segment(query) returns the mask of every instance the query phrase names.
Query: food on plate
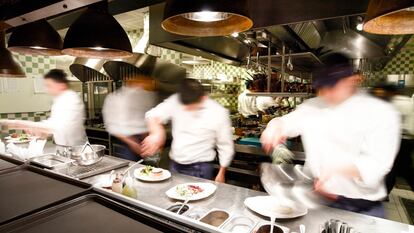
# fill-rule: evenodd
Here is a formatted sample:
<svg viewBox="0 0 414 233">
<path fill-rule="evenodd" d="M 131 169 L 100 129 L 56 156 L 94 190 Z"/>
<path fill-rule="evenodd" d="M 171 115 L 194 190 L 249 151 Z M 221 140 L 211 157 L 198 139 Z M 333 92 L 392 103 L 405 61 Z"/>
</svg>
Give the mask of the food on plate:
<svg viewBox="0 0 414 233">
<path fill-rule="evenodd" d="M 144 175 L 149 176 L 152 171 L 154 167 L 150 166 L 145 166 L 142 170 L 141 168 L 140 175 Z"/>
<path fill-rule="evenodd" d="M 153 166 L 145 166 L 142 170 L 141 168 L 140 174 L 141 176 L 145 176 L 158 177 L 162 176 L 163 172 L 163 169 L 159 168 L 151 167 Z"/>
<path fill-rule="evenodd" d="M 23 133 L 23 134 L 14 133 L 10 135 L 10 139 L 14 141 L 26 141 L 30 139 L 30 135 L 26 134 Z"/>
<path fill-rule="evenodd" d="M 183 197 L 188 196 L 195 195 L 200 193 L 204 191 L 200 186 L 196 185 L 179 185 L 176 187 L 176 191 L 178 195 Z"/>
<path fill-rule="evenodd" d="M 159 177 L 163 175 L 163 169 L 159 168 L 153 168 L 150 174 L 151 176 L 155 177 Z"/>
<path fill-rule="evenodd" d="M 292 214 L 293 212 L 293 208 L 289 206 L 285 205 L 278 205 L 274 207 L 274 211 L 278 213 L 288 215 L 288 214 Z"/>
</svg>

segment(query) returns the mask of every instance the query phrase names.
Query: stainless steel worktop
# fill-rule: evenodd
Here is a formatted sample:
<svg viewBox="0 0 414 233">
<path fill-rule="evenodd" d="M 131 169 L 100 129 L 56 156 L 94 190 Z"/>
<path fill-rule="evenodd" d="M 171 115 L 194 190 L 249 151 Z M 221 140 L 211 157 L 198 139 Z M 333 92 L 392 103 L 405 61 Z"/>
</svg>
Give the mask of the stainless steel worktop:
<svg viewBox="0 0 414 233">
<path fill-rule="evenodd" d="M 311 209 L 307 215 L 296 219 L 279 221 L 277 219 L 277 224 L 290 228 L 290 232 L 299 232 L 299 224 L 306 224 L 307 232 L 314 233 L 318 233 L 320 224 L 330 219 L 338 219 L 348 223 L 362 233 L 399 233 L 403 231 L 408 231 L 408 225 L 383 219 L 368 216 L 326 207 L 321 207 L 317 209 Z M 244 205 L 245 198 L 255 196 L 266 195 L 265 193 L 225 184 L 217 184 L 217 189 L 216 193 L 207 199 L 188 203 L 194 207 L 198 207 L 206 209 L 216 208 L 226 210 L 232 216 L 243 216 L 250 217 L 258 223 L 266 223 L 267 219 L 258 215 L 247 209 Z M 170 199 L 164 194 L 168 189 L 178 184 L 189 182 L 213 182 L 197 178 L 174 173 L 170 180 L 158 183 L 151 183 L 136 181 L 135 186 L 138 191 L 138 197 L 136 201 L 128 198 L 132 204 L 142 205 L 139 203 L 145 203 L 158 208 L 165 209 L 177 202 Z M 95 184 L 106 175 L 102 174 L 83 180 L 92 184 Z M 131 176 L 135 167 L 130 170 Z M 124 168 L 117 171 L 120 172 L 127 168 Z M 178 219 L 186 218 L 181 216 Z M 135 165 L 137 167 L 143 165 Z"/>
</svg>

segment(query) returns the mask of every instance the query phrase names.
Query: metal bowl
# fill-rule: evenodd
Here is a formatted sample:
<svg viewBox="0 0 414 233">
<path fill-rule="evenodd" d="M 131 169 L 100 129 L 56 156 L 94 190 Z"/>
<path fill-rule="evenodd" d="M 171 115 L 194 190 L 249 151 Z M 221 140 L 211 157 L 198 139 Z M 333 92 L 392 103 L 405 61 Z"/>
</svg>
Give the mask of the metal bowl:
<svg viewBox="0 0 414 233">
<path fill-rule="evenodd" d="M 90 146 L 92 150 L 92 152 L 88 152 L 88 148 L 84 149 L 85 146 L 76 146 L 71 148 L 71 159 L 75 160 L 76 165 L 87 166 L 92 165 L 98 162 L 102 159 L 105 154 L 105 149 L 106 147 L 102 145 L 95 145 L 95 144 Z"/>
</svg>

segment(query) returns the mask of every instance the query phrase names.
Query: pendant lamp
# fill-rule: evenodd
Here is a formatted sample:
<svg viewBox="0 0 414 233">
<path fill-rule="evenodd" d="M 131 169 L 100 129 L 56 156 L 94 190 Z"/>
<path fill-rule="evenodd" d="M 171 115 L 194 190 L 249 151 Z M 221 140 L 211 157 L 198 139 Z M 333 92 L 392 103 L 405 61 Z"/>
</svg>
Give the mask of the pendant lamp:
<svg viewBox="0 0 414 233">
<path fill-rule="evenodd" d="M 371 0 L 369 4 L 367 13 L 365 18 L 365 22 L 363 27 L 364 31 L 371 33 L 378 34 L 414 34 L 414 0 Z"/>
<path fill-rule="evenodd" d="M 253 22 L 250 18 L 248 0 L 195 0 L 191 1 L 179 0 L 167 0 L 166 3 L 164 13 L 164 19 L 161 26 L 167 31 L 176 34 L 190 36 L 198 36 L 202 37 L 207 36 L 225 36 L 248 30 L 253 26 Z"/>
<path fill-rule="evenodd" d="M 107 59 L 124 58 L 132 56 L 132 48 L 127 34 L 113 16 L 108 13 L 106 1 L 88 8 L 70 27 L 65 37 L 62 53 L 73 56 L 91 58 L 103 58 Z"/>
<path fill-rule="evenodd" d="M 15 29 L 11 34 L 8 43 L 8 49 L 12 51 L 24 54 L 37 55 L 52 56 L 56 56 L 61 55 L 61 51 L 63 44 L 63 42 L 60 36 L 52 26 L 45 20 L 40 20 L 35 22 L 26 24 Z"/>
<path fill-rule="evenodd" d="M 22 78 L 26 76 L 23 70 L 18 61 L 14 58 L 12 54 L 6 47 L 5 35 L 5 31 L 2 29 L 0 29 L 0 77 L 11 78 Z"/>
</svg>

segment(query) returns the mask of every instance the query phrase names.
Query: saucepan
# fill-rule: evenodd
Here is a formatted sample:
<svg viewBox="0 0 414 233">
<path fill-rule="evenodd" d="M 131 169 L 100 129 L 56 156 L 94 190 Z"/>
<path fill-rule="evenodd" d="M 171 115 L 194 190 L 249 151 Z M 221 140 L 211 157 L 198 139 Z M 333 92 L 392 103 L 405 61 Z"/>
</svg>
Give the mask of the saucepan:
<svg viewBox="0 0 414 233">
<path fill-rule="evenodd" d="M 87 166 L 92 165 L 102 160 L 102 159 L 105 154 L 105 146 L 96 144 L 92 144 L 86 143 L 85 145 L 81 146 L 75 146 L 71 148 L 71 159 L 75 160 L 76 165 Z"/>
</svg>

